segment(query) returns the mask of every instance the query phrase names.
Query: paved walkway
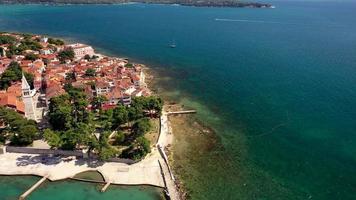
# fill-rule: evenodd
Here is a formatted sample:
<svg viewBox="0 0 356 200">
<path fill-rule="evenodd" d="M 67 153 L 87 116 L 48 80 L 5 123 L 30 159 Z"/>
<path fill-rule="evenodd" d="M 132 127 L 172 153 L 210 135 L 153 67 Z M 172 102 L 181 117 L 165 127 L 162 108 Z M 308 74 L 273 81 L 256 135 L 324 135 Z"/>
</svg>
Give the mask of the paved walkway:
<svg viewBox="0 0 356 200">
<path fill-rule="evenodd" d="M 40 156 L 42 155 L 30 154 L 8 153 L 0 155 L 0 174 L 5 175 L 30 175 L 47 176 L 51 181 L 60 180 L 73 177 L 79 173 L 90 170 L 97 170 L 102 174 L 106 182 L 110 182 L 114 184 L 125 184 L 129 185 L 146 184 L 155 186 L 164 187 L 159 165 L 156 161 L 161 157 L 155 148 L 150 155 L 148 155 L 146 159 L 138 163 L 130 165 L 122 163 L 110 162 L 101 163 L 96 161 L 94 162 L 90 162 L 80 159 L 67 160 L 63 157 L 57 157 L 51 158 Z"/>
<path fill-rule="evenodd" d="M 67 157 L 50 157 L 42 155 L 32 154 L 11 153 L 1 154 L 0 157 L 0 175 L 35 175 L 45 177 L 52 181 L 60 180 L 69 178 L 73 178 L 76 174 L 90 170 L 96 170 L 102 174 L 106 182 L 114 184 L 137 185 L 151 185 L 161 187 L 165 187 L 162 175 L 165 177 L 167 189 L 172 200 L 179 200 L 179 194 L 176 188 L 173 176 L 169 168 L 168 161 L 164 155 L 158 151 L 158 145 L 164 150 L 164 147 L 173 142 L 173 135 L 170 129 L 167 113 L 164 112 L 161 117 L 161 130 L 157 145 L 145 159 L 135 164 L 130 165 L 122 163 L 112 162 L 104 162 L 94 161 L 90 162 L 86 160 Z M 158 161 L 159 160 L 162 167 L 162 172 Z"/>
<path fill-rule="evenodd" d="M 161 153 L 161 158 L 160 160 L 162 168 L 166 183 L 166 187 L 172 200 L 179 200 L 180 198 L 179 193 L 176 187 L 173 175 L 170 169 L 168 160 L 167 159 L 165 155 Z M 161 147 L 162 150 L 166 149 L 165 148 L 168 144 L 172 144 L 173 140 L 173 136 L 172 131 L 170 125 L 169 127 L 168 114 L 164 112 L 163 112 L 160 121 L 161 125 L 161 129 L 160 136 L 158 141 L 157 146 Z"/>
</svg>

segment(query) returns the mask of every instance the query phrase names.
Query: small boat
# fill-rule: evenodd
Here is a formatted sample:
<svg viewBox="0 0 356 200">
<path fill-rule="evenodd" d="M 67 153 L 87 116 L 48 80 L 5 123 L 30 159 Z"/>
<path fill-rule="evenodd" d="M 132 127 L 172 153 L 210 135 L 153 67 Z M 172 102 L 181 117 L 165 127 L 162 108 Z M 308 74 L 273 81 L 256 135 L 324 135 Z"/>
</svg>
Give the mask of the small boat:
<svg viewBox="0 0 356 200">
<path fill-rule="evenodd" d="M 174 41 L 168 46 L 171 48 L 176 48 L 176 45 Z"/>
</svg>

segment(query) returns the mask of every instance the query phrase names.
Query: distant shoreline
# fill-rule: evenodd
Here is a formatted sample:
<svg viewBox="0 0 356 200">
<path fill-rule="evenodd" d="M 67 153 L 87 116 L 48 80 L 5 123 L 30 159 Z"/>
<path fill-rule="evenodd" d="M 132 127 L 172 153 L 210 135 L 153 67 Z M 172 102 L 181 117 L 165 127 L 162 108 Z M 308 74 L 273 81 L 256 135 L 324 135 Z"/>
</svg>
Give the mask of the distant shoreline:
<svg viewBox="0 0 356 200">
<path fill-rule="evenodd" d="M 232 0 L 225 0 L 219 1 L 209 0 L 195 1 L 173 0 L 132 0 L 134 1 L 128 0 L 87 0 L 89 1 L 77 0 L 72 1 L 68 0 L 55 0 L 51 1 L 45 0 L 46 1 L 36 0 L 31 0 L 27 1 L 19 0 L 0 0 L 0 4 L 7 5 L 12 5 L 21 4 L 25 5 L 27 4 L 50 5 L 110 5 L 133 4 L 138 3 L 149 4 L 153 4 L 174 5 L 183 6 L 200 7 L 204 7 L 237 8 L 274 8 L 273 5 L 265 3 L 249 2 L 243 2 Z"/>
</svg>

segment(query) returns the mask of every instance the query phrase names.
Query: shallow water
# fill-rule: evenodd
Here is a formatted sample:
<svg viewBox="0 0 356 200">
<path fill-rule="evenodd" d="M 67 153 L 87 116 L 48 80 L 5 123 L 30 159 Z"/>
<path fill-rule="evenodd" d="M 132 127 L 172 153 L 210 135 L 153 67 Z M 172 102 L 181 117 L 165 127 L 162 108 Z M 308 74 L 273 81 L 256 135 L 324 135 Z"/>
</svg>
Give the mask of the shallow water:
<svg viewBox="0 0 356 200">
<path fill-rule="evenodd" d="M 46 181 L 31 194 L 26 198 L 30 200 L 46 200 L 44 199 L 59 200 L 67 199 L 76 200 L 95 200 L 99 199 L 106 200 L 122 199 L 143 200 L 157 200 L 162 199 L 162 190 L 154 187 L 134 186 L 127 187 L 125 186 L 110 185 L 106 192 L 103 193 L 99 191 L 103 186 L 103 184 L 92 183 L 79 181 L 65 180 L 67 181 L 56 181 L 54 182 Z M 33 176 L 0 176 L 0 200 L 17 200 L 21 194 L 25 192 L 29 188 L 41 178 Z"/>
<path fill-rule="evenodd" d="M 0 194 L 1 200 L 17 200 L 22 193 L 23 193 L 41 178 L 33 176 L 0 176 Z"/>
<path fill-rule="evenodd" d="M 355 199 L 356 191 L 356 56 L 356 3 L 334 1 L 273 1 L 277 9 L 257 9 L 199 8 L 176 6 L 139 4 L 111 6 L 96 5 L 86 6 L 41 6 L 37 5 L 15 6 L 0 6 L 0 30 L 30 32 L 53 35 L 83 42 L 93 45 L 102 52 L 129 57 L 148 64 L 161 75 L 158 91 L 162 94 L 197 109 L 199 120 L 214 129 L 220 143 L 214 143 L 214 147 L 200 149 L 200 142 L 187 144 L 187 153 L 181 162 L 181 175 L 193 199 Z M 167 47 L 173 39 L 178 46 L 174 49 Z"/>
<path fill-rule="evenodd" d="M 47 197 L 52 197 L 49 199 L 58 200 L 68 199 L 77 200 L 95 200 L 99 199 L 108 200 L 121 199 L 144 200 L 156 200 L 161 199 L 160 190 L 156 189 L 152 187 L 141 187 L 137 186 L 127 187 L 111 185 L 105 192 L 100 192 L 100 190 L 104 185 L 77 181 L 57 181 L 44 184 L 29 196 L 28 200 L 44 200 L 49 198 Z"/>
</svg>

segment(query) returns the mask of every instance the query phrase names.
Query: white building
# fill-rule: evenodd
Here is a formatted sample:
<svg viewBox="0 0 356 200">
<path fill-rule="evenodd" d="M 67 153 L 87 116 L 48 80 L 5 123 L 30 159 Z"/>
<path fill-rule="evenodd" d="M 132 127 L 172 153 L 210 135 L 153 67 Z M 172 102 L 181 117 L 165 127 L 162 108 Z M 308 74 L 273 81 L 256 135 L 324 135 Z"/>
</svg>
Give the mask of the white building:
<svg viewBox="0 0 356 200">
<path fill-rule="evenodd" d="M 48 48 L 44 48 L 40 50 L 40 53 L 44 55 L 48 55 L 53 53 L 52 49 Z"/>
<path fill-rule="evenodd" d="M 77 59 L 83 58 L 86 55 L 93 56 L 94 54 L 94 49 L 90 46 L 84 44 L 78 43 L 74 44 L 72 44 L 65 46 L 68 48 L 72 48 L 74 52 L 76 60 Z"/>
</svg>

